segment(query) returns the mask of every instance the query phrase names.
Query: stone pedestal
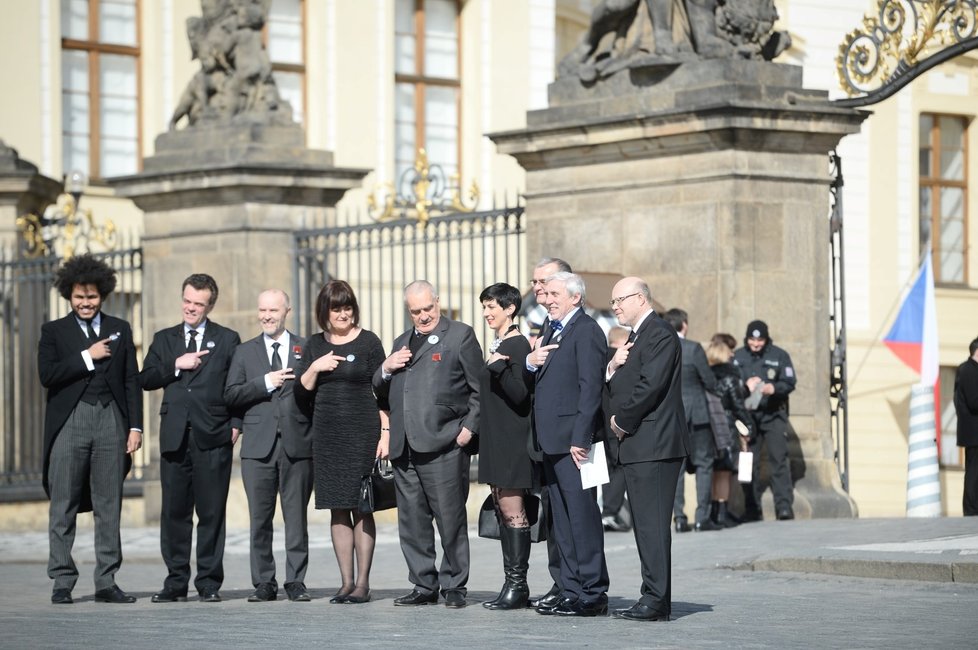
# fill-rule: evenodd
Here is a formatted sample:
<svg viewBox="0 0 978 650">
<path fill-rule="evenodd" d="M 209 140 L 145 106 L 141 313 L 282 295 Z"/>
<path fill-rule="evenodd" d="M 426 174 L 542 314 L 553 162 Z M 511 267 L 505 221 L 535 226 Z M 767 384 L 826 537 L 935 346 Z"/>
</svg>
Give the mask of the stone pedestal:
<svg viewBox="0 0 978 650">
<path fill-rule="evenodd" d="M 47 206 L 55 202 L 63 187 L 61 183 L 39 173 L 37 167 L 31 163 L 20 158 L 17 151 L 7 146 L 0 139 L 0 247 L 13 247 L 19 235 L 16 226 L 16 218 L 31 213 L 41 216 Z"/>
<path fill-rule="evenodd" d="M 587 89 L 575 79 L 560 79 L 550 87 L 550 108 L 529 113 L 525 129 L 490 135 L 501 153 L 512 154 L 527 171 L 528 259 L 554 255 L 568 260 L 576 270 L 645 277 L 658 301 L 690 312 L 690 337 L 704 342 L 716 331 L 730 332 L 740 341 L 748 322 L 757 317 L 769 323 L 772 339 L 792 355 L 800 381 L 791 398 L 791 423 L 797 435 L 792 453 L 798 517 L 855 516 L 856 506 L 842 490 L 832 455 L 829 398 L 829 170 L 827 154 L 845 135 L 857 132 L 866 113 L 831 106 L 825 94 L 802 89 L 801 68 L 763 62 L 715 60 L 626 71 Z"/>
<path fill-rule="evenodd" d="M 158 136 L 155 155 L 144 160 L 144 172 L 110 181 L 119 196 L 130 198 L 144 212 L 142 297 L 144 318 L 144 340 L 150 342 L 155 331 L 181 322 L 181 284 L 188 275 L 199 272 L 211 274 L 218 282 L 219 296 L 212 319 L 239 332 L 243 341 L 258 335 L 257 295 L 266 288 L 280 288 L 293 293 L 293 231 L 310 225 L 328 222 L 340 197 L 349 189 L 358 185 L 369 170 L 334 167 L 331 153 L 306 149 L 301 127 L 256 124 L 187 129 Z M 158 408 L 161 390 L 152 394 L 144 425 L 154 434 L 158 426 Z M 158 509 L 147 495 L 147 518 L 151 520 Z M 153 434 L 151 454 L 154 468 L 159 451 Z"/>
</svg>

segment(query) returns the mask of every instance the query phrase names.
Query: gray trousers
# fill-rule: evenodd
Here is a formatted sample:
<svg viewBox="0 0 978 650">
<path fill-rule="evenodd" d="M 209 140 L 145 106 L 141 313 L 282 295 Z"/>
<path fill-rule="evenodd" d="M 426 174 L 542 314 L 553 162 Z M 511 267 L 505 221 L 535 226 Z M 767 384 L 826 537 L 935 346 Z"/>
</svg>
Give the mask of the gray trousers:
<svg viewBox="0 0 978 650">
<path fill-rule="evenodd" d="M 469 489 L 469 455 L 457 446 L 447 452 L 421 453 L 409 449 L 393 462 L 396 489 L 400 545 L 409 570 L 409 579 L 419 591 L 427 594 L 459 590 L 464 595 L 469 573 L 470 556 L 467 523 L 466 502 Z M 440 568 L 436 570 L 433 522 L 437 525 L 443 552 Z"/>
<path fill-rule="evenodd" d="M 96 591 L 115 586 L 115 575 L 122 563 L 120 528 L 124 461 L 126 439 L 121 416 L 114 402 L 106 406 L 79 402 L 55 439 L 50 455 L 49 470 L 50 505 L 49 510 L 49 550 L 48 575 L 54 582 L 54 589 L 73 589 L 78 579 L 78 571 L 71 554 L 76 532 L 76 519 L 85 485 L 90 486 L 94 523 L 94 543 L 96 558 L 94 580 Z"/>
<path fill-rule="evenodd" d="M 684 463 L 691 463 L 695 467 L 697 502 L 695 514 L 695 522 L 701 523 L 709 519 L 710 501 L 712 490 L 712 479 L 713 465 L 716 454 L 716 449 L 712 429 L 708 423 L 700 425 L 690 425 L 691 446 L 690 455 Z M 674 504 L 674 515 L 677 520 L 685 520 L 684 507 L 685 503 L 684 488 L 684 482 L 686 473 L 684 464 L 678 478 L 678 482 Z"/>
<path fill-rule="evenodd" d="M 241 473 L 249 505 L 251 539 L 250 552 L 252 582 L 254 586 L 267 582 L 277 589 L 275 560 L 272 552 L 273 524 L 277 500 L 280 494 L 285 528 L 286 568 L 286 584 L 303 583 L 308 565 L 308 538 L 307 509 L 313 487 L 313 466 L 311 458 L 290 459 L 284 450 L 280 438 L 276 438 L 272 451 L 265 459 L 241 458 Z"/>
</svg>

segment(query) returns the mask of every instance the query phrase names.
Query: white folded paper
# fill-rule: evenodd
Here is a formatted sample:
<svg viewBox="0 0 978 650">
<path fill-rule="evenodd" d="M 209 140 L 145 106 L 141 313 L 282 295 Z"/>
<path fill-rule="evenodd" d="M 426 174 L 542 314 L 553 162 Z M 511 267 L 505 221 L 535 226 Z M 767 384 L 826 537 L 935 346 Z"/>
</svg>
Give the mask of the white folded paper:
<svg viewBox="0 0 978 650">
<path fill-rule="evenodd" d="M 590 489 L 610 482 L 604 443 L 600 441 L 595 441 L 591 446 L 586 460 L 582 463 L 580 468 L 582 485 L 583 489 Z"/>
<path fill-rule="evenodd" d="M 741 451 L 739 455 L 738 468 L 738 481 L 742 483 L 750 483 L 752 479 L 753 453 L 751 452 Z"/>
</svg>

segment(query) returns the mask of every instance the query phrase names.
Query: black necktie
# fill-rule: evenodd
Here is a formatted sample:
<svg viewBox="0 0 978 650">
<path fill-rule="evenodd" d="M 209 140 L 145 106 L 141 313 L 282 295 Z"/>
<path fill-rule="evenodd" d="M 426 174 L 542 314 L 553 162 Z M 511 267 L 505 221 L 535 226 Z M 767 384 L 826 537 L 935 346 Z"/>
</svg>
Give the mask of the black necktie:
<svg viewBox="0 0 978 650">
<path fill-rule="evenodd" d="M 85 320 L 86 334 L 88 338 L 91 342 L 95 342 L 97 339 L 97 335 L 94 329 L 92 320 Z"/>
<path fill-rule="evenodd" d="M 198 352 L 196 337 L 198 333 L 195 329 L 191 329 L 189 332 L 190 339 L 187 345 L 187 352 Z"/>
<path fill-rule="evenodd" d="M 274 371 L 282 370 L 283 366 L 281 360 L 278 350 L 279 350 L 281 344 L 278 342 L 274 342 L 272 345 L 271 370 Z"/>
<path fill-rule="evenodd" d="M 637 332 L 633 330 L 629 335 L 626 343 L 630 343 L 634 342 L 637 337 Z"/>
<path fill-rule="evenodd" d="M 424 342 L 424 335 L 419 332 L 415 331 L 411 338 L 409 342 L 409 348 L 412 354 L 416 354 Z"/>
</svg>

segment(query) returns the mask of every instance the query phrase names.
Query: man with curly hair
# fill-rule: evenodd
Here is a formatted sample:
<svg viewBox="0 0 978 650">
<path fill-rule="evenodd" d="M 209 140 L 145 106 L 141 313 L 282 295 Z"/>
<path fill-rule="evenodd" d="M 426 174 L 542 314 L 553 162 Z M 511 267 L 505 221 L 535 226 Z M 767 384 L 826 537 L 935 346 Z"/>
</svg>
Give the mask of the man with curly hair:
<svg viewBox="0 0 978 650">
<path fill-rule="evenodd" d="M 137 600 L 117 587 L 115 575 L 122 563 L 120 528 L 123 480 L 131 465 L 130 455 L 142 446 L 142 396 L 130 323 L 101 312 L 102 303 L 116 286 L 115 271 L 102 261 L 88 254 L 68 259 L 55 275 L 55 287 L 70 304 L 71 314 L 43 325 L 38 350 L 38 369 L 41 383 L 47 390 L 44 432 L 44 462 L 43 485 L 50 499 L 48 576 L 55 581 L 51 599 L 54 604 L 72 604 L 71 594 L 79 575 L 71 554 L 75 536 L 77 513 L 90 511 L 94 512 L 96 564 L 94 576 L 96 602 L 131 603 Z"/>
</svg>

